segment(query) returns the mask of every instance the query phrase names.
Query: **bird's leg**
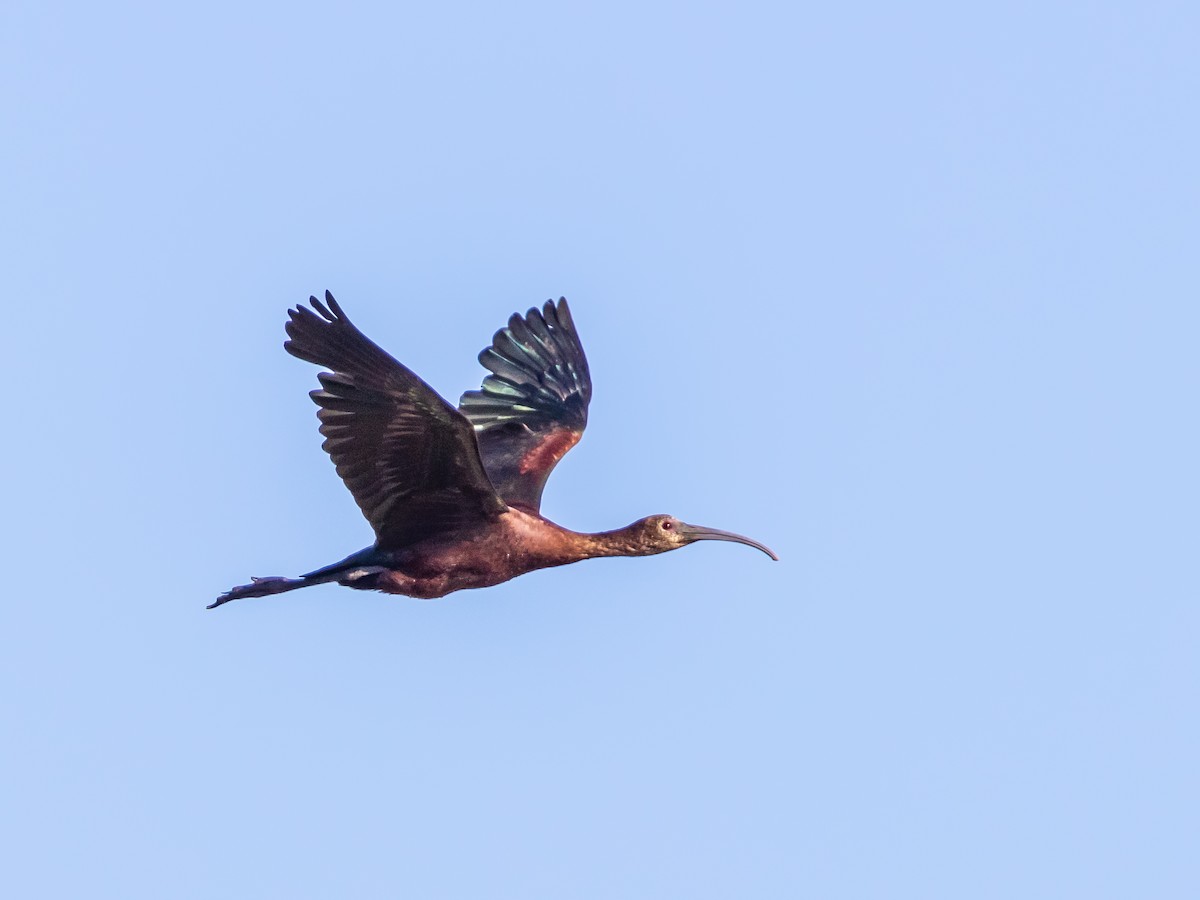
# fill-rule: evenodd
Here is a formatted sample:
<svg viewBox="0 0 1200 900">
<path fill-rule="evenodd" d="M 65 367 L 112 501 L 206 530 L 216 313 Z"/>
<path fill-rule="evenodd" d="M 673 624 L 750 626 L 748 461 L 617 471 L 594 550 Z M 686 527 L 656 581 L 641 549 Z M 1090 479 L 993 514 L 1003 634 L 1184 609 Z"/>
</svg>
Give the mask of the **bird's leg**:
<svg viewBox="0 0 1200 900">
<path fill-rule="evenodd" d="M 348 569 L 335 567 L 314 572 L 299 578 L 274 577 L 252 578 L 251 583 L 235 587 L 218 597 L 216 601 L 206 608 L 211 609 L 237 599 L 266 596 L 296 589 L 335 581 L 346 586 L 362 589 L 379 589 L 379 574 L 386 572 L 386 568 L 377 566 L 367 566 Z"/>
<path fill-rule="evenodd" d="M 303 578 L 267 577 L 263 578 L 252 577 L 251 583 L 235 587 L 218 597 L 216 601 L 206 608 L 211 609 L 233 600 L 251 597 L 259 597 L 292 590 L 312 584 L 311 580 Z"/>
</svg>

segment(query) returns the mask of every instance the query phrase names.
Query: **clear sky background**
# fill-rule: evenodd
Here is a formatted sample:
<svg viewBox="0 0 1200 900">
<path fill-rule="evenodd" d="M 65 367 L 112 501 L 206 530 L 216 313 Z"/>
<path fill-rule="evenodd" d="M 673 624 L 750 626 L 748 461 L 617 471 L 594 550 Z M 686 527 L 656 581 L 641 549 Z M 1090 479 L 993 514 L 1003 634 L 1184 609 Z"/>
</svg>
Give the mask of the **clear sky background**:
<svg viewBox="0 0 1200 900">
<path fill-rule="evenodd" d="M 4 285 L 3 602 L 0 606 L 0 878 L 5 896 L 28 898 L 1200 897 L 1200 610 L 1196 604 L 1200 166 L 1200 14 L 1193 3 L 633 4 L 52 4 L 17 2 L 0 11 L 0 247 Z M 309 399 L 317 371 L 282 352 L 285 308 L 329 287 L 364 330 L 451 399 L 480 382 L 475 355 L 511 313 L 563 294 L 570 298 L 596 383 L 589 432 L 549 482 L 544 512 L 573 529 L 611 529 L 655 511 L 748 534 L 775 547 L 780 563 L 738 545 L 707 543 L 652 559 L 591 561 L 430 603 L 326 587 L 204 611 L 216 594 L 252 575 L 297 574 L 369 544 L 371 533 L 322 452 Z"/>
</svg>

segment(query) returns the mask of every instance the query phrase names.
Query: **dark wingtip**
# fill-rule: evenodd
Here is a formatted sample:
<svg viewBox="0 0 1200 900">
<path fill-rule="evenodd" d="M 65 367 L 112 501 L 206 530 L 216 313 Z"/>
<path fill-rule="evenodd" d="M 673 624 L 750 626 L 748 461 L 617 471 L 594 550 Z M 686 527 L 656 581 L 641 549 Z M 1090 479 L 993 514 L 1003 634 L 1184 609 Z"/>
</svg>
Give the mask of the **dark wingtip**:
<svg viewBox="0 0 1200 900">
<path fill-rule="evenodd" d="M 316 312 L 327 322 L 333 323 L 340 319 L 347 319 L 330 291 L 326 290 L 324 303 L 313 294 L 307 299 L 311 309 L 301 304 L 287 310 L 291 323 L 299 323 L 311 317 L 316 319 Z"/>
<path fill-rule="evenodd" d="M 555 311 L 556 320 L 559 326 L 571 332 L 575 332 L 575 328 L 568 303 L 566 297 L 560 297 L 557 304 Z"/>
<path fill-rule="evenodd" d="M 338 303 L 330 291 L 326 289 L 325 294 L 325 300 L 329 308 L 338 319 L 349 321 Z"/>
<path fill-rule="evenodd" d="M 329 364 L 322 358 L 317 358 L 312 348 L 327 344 L 331 332 L 325 330 L 331 327 L 344 329 L 347 325 L 353 330 L 353 324 L 344 313 L 330 291 L 326 290 L 324 303 L 314 295 L 310 295 L 307 306 L 300 304 L 288 310 L 289 321 L 284 324 L 289 339 L 284 342 L 283 347 L 290 354 L 305 361 L 320 365 Z"/>
<path fill-rule="evenodd" d="M 310 303 L 321 315 L 327 322 L 331 322 L 335 321 L 335 316 L 314 296 L 310 298 Z"/>
</svg>

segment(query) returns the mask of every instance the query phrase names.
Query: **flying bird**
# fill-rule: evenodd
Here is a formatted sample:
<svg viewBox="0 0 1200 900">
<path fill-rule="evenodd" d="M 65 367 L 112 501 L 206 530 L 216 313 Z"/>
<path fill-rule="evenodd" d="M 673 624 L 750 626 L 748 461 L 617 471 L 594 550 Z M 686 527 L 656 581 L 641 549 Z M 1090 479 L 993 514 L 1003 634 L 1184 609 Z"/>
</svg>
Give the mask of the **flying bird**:
<svg viewBox="0 0 1200 900">
<path fill-rule="evenodd" d="M 479 390 L 464 393 L 457 409 L 357 329 L 327 290 L 324 304 L 316 298 L 289 311 L 285 349 L 295 357 L 330 370 L 317 375 L 321 388 L 309 394 L 317 405 L 323 446 L 374 531 L 376 543 L 337 562 L 296 578 L 258 577 L 219 596 L 209 610 L 235 599 L 264 596 L 324 583 L 430 599 L 459 590 L 497 585 L 527 572 L 596 557 L 654 555 L 706 539 L 747 544 L 777 559 L 769 547 L 739 534 L 687 524 L 670 515 L 651 515 L 618 530 L 577 534 L 540 515 L 541 496 L 550 471 L 583 436 L 592 389 L 588 365 L 565 298 L 511 318 L 478 357 L 489 373 Z"/>
</svg>

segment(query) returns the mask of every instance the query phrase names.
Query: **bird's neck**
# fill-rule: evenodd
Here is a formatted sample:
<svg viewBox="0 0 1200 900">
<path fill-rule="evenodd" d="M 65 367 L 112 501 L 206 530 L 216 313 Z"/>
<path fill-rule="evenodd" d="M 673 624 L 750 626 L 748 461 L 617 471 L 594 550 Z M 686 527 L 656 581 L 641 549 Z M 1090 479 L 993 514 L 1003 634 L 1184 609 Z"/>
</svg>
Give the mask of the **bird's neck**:
<svg viewBox="0 0 1200 900">
<path fill-rule="evenodd" d="M 640 556 L 647 555 L 645 548 L 638 539 L 637 531 L 632 525 L 606 532 L 580 534 L 579 537 L 584 539 L 580 544 L 585 553 L 581 558 L 628 556 Z"/>
<path fill-rule="evenodd" d="M 645 555 L 635 527 L 629 526 L 616 530 L 594 533 L 576 532 L 565 528 L 537 514 L 514 508 L 509 510 L 503 518 L 504 546 L 521 548 L 525 556 L 534 561 L 535 566 L 560 565 L 596 557 Z"/>
</svg>

